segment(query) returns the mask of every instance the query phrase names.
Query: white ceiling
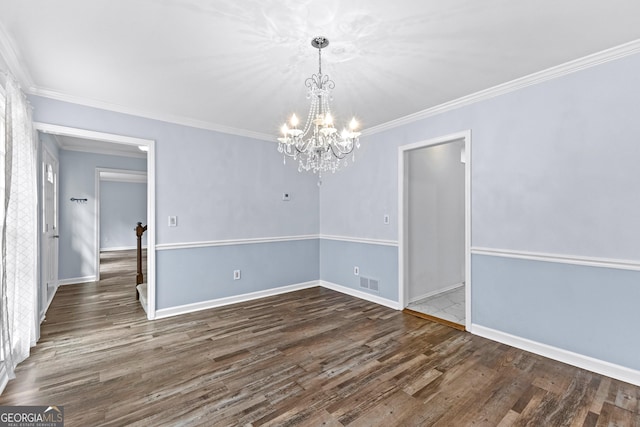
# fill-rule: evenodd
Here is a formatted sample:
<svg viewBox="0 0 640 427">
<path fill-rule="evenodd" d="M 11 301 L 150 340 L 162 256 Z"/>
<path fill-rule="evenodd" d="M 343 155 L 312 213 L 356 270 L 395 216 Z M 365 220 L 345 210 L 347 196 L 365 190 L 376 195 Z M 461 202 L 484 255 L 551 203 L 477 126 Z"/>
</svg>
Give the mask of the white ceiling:
<svg viewBox="0 0 640 427">
<path fill-rule="evenodd" d="M 220 130 L 237 130 L 264 138 L 276 134 L 283 121 L 294 111 L 304 118 L 308 108 L 303 80 L 317 71 L 317 51 L 310 46 L 310 40 L 318 35 L 329 37 L 331 44 L 323 53 L 323 71 L 335 81 L 333 110 L 338 119 L 348 120 L 354 113 L 365 128 L 380 125 L 478 91 L 640 38 L 640 2 L 636 0 L 603 1 L 599 0 L 393 0 L 135 0 L 0 0 L 0 32 L 15 52 L 15 62 L 23 65 L 23 82 L 30 92 L 172 121 L 193 123 Z"/>
</svg>

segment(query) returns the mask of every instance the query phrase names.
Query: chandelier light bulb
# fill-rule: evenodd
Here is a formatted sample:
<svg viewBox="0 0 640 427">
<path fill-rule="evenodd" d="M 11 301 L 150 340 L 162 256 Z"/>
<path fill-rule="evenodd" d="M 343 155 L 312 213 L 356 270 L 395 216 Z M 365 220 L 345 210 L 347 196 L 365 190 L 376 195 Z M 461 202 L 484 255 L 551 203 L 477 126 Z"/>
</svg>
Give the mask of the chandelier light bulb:
<svg viewBox="0 0 640 427">
<path fill-rule="evenodd" d="M 352 119 L 349 126 L 351 131 L 353 131 L 357 129 L 358 125 L 358 123 L 355 118 L 352 118 Z"/>
<path fill-rule="evenodd" d="M 290 121 L 292 127 L 296 128 L 299 122 L 299 120 L 295 114 L 293 114 Z"/>
<path fill-rule="evenodd" d="M 325 125 L 327 126 L 331 126 L 333 123 L 333 119 L 330 113 L 327 113 L 325 117 Z"/>
<path fill-rule="evenodd" d="M 283 124 L 282 128 L 281 126 L 281 131 L 285 137 L 286 137 L 288 130 L 288 128 L 286 124 Z"/>
</svg>

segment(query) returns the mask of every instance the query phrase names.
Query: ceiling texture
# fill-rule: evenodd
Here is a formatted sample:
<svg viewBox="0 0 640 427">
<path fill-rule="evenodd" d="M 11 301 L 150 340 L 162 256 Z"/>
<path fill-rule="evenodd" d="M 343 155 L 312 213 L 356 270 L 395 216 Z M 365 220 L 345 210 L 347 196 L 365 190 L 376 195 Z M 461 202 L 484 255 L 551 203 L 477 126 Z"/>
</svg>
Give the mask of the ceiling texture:
<svg viewBox="0 0 640 427">
<path fill-rule="evenodd" d="M 318 69 L 318 54 L 309 41 L 319 35 L 329 38 L 330 44 L 323 52 L 323 72 L 335 80 L 333 111 L 340 124 L 355 115 L 365 129 L 393 122 L 403 117 L 585 56 L 640 39 L 640 2 L 636 0 L 534 0 L 526 1 L 500 0 L 323 0 L 0 0 L 0 36 L 12 51 L 26 92 L 179 123 L 274 140 L 283 121 L 294 112 L 305 118 L 309 108 L 303 81 Z"/>
</svg>

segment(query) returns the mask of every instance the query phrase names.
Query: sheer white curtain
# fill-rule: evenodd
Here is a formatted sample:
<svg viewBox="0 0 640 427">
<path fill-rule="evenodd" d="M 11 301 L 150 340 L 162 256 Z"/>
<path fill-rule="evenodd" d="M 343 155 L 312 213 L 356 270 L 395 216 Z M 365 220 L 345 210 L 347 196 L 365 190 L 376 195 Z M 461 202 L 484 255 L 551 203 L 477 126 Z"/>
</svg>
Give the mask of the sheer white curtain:
<svg viewBox="0 0 640 427">
<path fill-rule="evenodd" d="M 0 210 L 0 236 L 1 252 L 0 277 L 0 369 L 7 378 L 13 378 L 16 365 L 28 357 L 31 346 L 35 345 L 36 337 L 37 267 L 37 189 L 36 150 L 33 125 L 30 107 L 18 85 L 10 75 L 0 76 L 0 176 L 0 199 L 2 203 Z"/>
</svg>

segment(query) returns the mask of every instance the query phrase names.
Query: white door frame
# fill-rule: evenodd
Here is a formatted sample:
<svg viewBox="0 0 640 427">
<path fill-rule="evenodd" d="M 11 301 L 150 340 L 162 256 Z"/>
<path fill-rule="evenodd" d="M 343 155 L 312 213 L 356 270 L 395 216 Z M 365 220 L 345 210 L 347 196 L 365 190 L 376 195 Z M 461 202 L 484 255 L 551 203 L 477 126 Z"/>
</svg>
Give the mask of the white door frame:
<svg viewBox="0 0 640 427">
<path fill-rule="evenodd" d="M 46 133 L 58 135 L 131 145 L 140 146 L 145 146 L 148 148 L 147 157 L 147 223 L 148 227 L 147 244 L 147 285 L 148 301 L 147 316 L 149 320 L 153 320 L 156 315 L 156 271 L 155 267 L 156 259 L 155 243 L 156 217 L 155 185 L 156 181 L 155 174 L 155 140 L 138 138 L 122 135 L 99 132 L 89 130 L 36 122 L 34 124 L 37 130 Z M 99 253 L 99 241 L 97 241 L 96 251 Z M 133 283 L 131 288 L 135 288 L 135 283 Z M 98 269 L 95 274 L 100 274 Z"/>
<path fill-rule="evenodd" d="M 408 184 L 407 173 L 405 165 L 407 155 L 410 151 L 426 147 L 439 145 L 455 141 L 463 140 L 465 153 L 465 326 L 466 330 L 471 330 L 471 250 L 471 133 L 471 129 L 423 141 L 398 147 L 398 270 L 399 302 L 401 310 L 408 305 L 408 283 L 406 283 L 406 275 L 407 260 L 405 254 L 407 250 L 407 217 L 408 213 L 406 192 Z"/>
</svg>

